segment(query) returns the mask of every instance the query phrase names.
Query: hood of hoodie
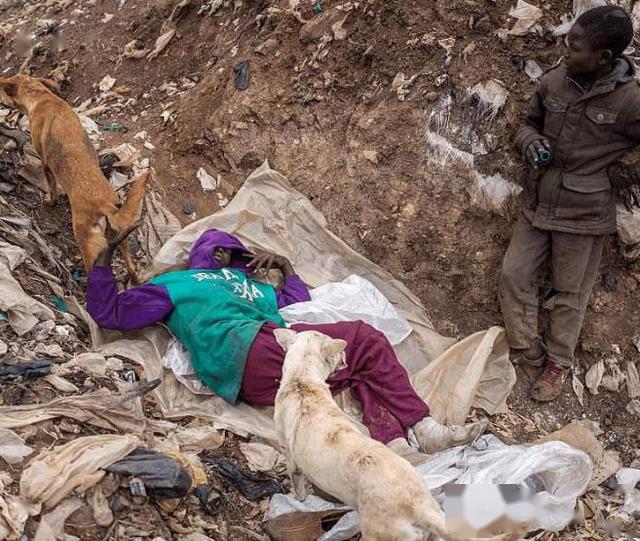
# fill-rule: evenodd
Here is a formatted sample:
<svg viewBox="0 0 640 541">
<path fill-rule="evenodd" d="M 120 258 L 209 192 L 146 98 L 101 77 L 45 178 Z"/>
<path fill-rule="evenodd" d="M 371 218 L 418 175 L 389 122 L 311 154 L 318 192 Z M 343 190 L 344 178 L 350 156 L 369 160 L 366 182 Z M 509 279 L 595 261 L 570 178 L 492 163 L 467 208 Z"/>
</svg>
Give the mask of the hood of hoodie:
<svg viewBox="0 0 640 541">
<path fill-rule="evenodd" d="M 601 79 L 597 81 L 596 85 L 604 85 L 612 83 L 625 83 L 634 79 L 636 75 L 636 69 L 634 64 L 630 59 L 625 56 L 622 56 L 614 60 L 612 71 Z"/>
<path fill-rule="evenodd" d="M 211 229 L 204 232 L 193 245 L 189 257 L 189 265 L 191 269 L 215 270 L 219 270 L 221 267 L 220 263 L 215 259 L 213 255 L 216 248 L 224 248 L 232 251 L 230 267 L 249 273 L 251 269 L 246 266 L 246 260 L 243 256 L 250 255 L 253 253 L 236 237 L 228 233 L 215 229 Z"/>
</svg>

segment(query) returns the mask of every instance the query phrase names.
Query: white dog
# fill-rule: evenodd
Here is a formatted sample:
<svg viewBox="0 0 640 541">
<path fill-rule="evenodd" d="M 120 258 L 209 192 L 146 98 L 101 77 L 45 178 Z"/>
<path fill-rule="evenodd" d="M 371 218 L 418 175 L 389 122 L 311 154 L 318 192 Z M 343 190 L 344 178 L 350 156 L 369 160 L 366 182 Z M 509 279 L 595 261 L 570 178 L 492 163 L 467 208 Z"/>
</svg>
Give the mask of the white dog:
<svg viewBox="0 0 640 541">
<path fill-rule="evenodd" d="M 332 339 L 318 332 L 310 331 L 298 333 L 283 328 L 273 332 L 286 353 L 281 384 L 275 400 L 275 420 L 280 442 L 288 458 L 288 466 L 296 496 L 301 500 L 305 499 L 304 476 L 320 489 L 359 511 L 363 541 L 425 541 L 436 536 L 448 541 L 461 540 L 446 532 L 444 514 L 423 481 L 411 465 L 382 444 L 360 433 L 339 408 L 333 399 L 326 380 L 344 361 L 345 341 Z M 504 540 L 514 540 L 520 538 L 520 532 L 494 538 Z"/>
</svg>

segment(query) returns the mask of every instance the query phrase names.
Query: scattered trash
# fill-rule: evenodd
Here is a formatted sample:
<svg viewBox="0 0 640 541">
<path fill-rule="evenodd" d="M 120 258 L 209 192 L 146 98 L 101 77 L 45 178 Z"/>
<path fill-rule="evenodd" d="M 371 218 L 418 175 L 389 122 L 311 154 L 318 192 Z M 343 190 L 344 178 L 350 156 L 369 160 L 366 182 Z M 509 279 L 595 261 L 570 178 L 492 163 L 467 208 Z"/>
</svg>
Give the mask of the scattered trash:
<svg viewBox="0 0 640 541">
<path fill-rule="evenodd" d="M 535 81 L 541 77 L 545 73 L 535 60 L 527 60 L 525 64 L 524 71 L 529 77 L 530 79 Z"/>
<path fill-rule="evenodd" d="M 156 40 L 155 45 L 152 51 L 147 54 L 147 59 L 150 60 L 157 57 L 168 45 L 176 34 L 177 28 L 176 29 L 177 24 L 184 14 L 185 12 L 185 8 L 191 4 L 191 0 L 182 0 L 175 6 L 170 16 L 163 23 L 160 36 Z"/>
<path fill-rule="evenodd" d="M 605 0 L 573 0 L 573 18 L 569 15 L 565 16 L 563 23 L 555 28 L 553 32 L 553 36 L 562 36 L 568 34 L 575 20 L 584 12 L 595 7 L 606 5 Z"/>
<path fill-rule="evenodd" d="M 284 456 L 271 446 L 259 443 L 241 443 L 239 446 L 240 450 L 247 460 L 248 465 L 251 470 L 255 472 L 266 472 L 271 471 L 283 465 L 286 460 Z"/>
<path fill-rule="evenodd" d="M 533 26 L 539 21 L 543 14 L 542 10 L 539 8 L 522 0 L 518 0 L 516 7 L 510 10 L 509 15 L 517 19 L 517 21 L 511 30 L 508 31 L 508 34 L 518 36 L 523 36 L 529 33 Z"/>
<path fill-rule="evenodd" d="M 9 365 L 0 364 L 0 382 L 20 382 L 45 376 L 50 374 L 52 361 L 51 359 L 41 359 L 35 361 Z"/>
<path fill-rule="evenodd" d="M 52 508 L 73 492 L 82 493 L 98 483 L 105 475 L 104 468 L 125 457 L 137 447 L 138 439 L 129 435 L 100 435 L 77 438 L 63 445 L 45 451 L 32 461 L 24 471 L 20 480 L 20 494 L 30 501 L 41 502 L 48 508 Z"/>
<path fill-rule="evenodd" d="M 19 336 L 23 336 L 28 332 L 41 320 L 51 320 L 55 318 L 53 311 L 43 304 L 35 300 L 26 294 L 19 283 L 12 277 L 12 271 L 27 259 L 26 253 L 22 248 L 0 241 L 0 310 L 6 314 L 10 325 L 15 333 Z"/>
<path fill-rule="evenodd" d="M 250 77 L 250 66 L 248 60 L 241 60 L 233 64 L 232 68 L 234 72 L 235 86 L 240 90 L 245 90 L 249 87 Z"/>
<path fill-rule="evenodd" d="M 282 486 L 276 481 L 267 477 L 242 471 L 235 464 L 224 458 L 212 456 L 205 456 L 202 461 L 208 465 L 212 466 L 215 472 L 222 477 L 241 493 L 244 497 L 251 501 L 257 501 L 275 494 L 284 492 Z"/>
<path fill-rule="evenodd" d="M 411 76 L 408 80 L 403 72 L 398 72 L 395 77 L 392 83 L 391 87 L 394 92 L 396 92 L 399 101 L 404 101 L 406 97 L 410 92 L 409 88 L 413 83 L 418 75 Z"/>
<path fill-rule="evenodd" d="M 97 525 L 105 528 L 110 526 L 114 520 L 113 512 L 109 506 L 109 503 L 104 493 L 100 484 L 95 486 L 95 487 L 89 499 L 89 502 L 92 508 L 94 520 L 95 520 Z"/>
<path fill-rule="evenodd" d="M 626 409 L 627 413 L 628 413 L 635 416 L 640 417 L 640 400 L 638 399 L 632 399 L 627 405 L 625 409 Z"/>
<path fill-rule="evenodd" d="M 626 384 L 628 396 L 632 399 L 640 397 L 640 376 L 637 367 L 633 361 L 627 361 L 626 367 L 627 369 L 627 373 Z"/>
<path fill-rule="evenodd" d="M 626 376 L 620 369 L 617 364 L 612 364 L 609 368 L 611 374 L 605 374 L 602 379 L 601 384 L 605 389 L 611 392 L 618 392 L 620 385 L 626 380 Z"/>
<path fill-rule="evenodd" d="M 192 215 L 196 213 L 196 209 L 195 205 L 191 202 L 186 202 L 183 206 L 183 210 L 184 214 L 188 215 Z"/>
<path fill-rule="evenodd" d="M 572 386 L 578 400 L 581 406 L 584 407 L 584 386 L 574 371 L 572 374 Z"/>
<path fill-rule="evenodd" d="M 622 468 L 614 475 L 618 486 L 622 491 L 624 495 L 624 506 L 615 514 L 629 519 L 640 517 L 640 489 L 637 487 L 640 482 L 640 470 L 631 468 Z"/>
<path fill-rule="evenodd" d="M 593 364 L 588 371 L 585 378 L 585 383 L 591 394 L 596 395 L 598 394 L 598 389 L 601 383 L 605 370 L 604 362 L 601 360 Z"/>
<path fill-rule="evenodd" d="M 33 453 L 33 449 L 25 444 L 24 440 L 21 438 L 11 430 L 7 429 L 0 429 L 0 458 L 8 464 L 18 464 L 22 462 L 25 457 L 30 455 Z"/>
<path fill-rule="evenodd" d="M 478 101 L 478 110 L 480 118 L 486 118 L 489 123 L 493 122 L 500 110 L 503 108 L 507 101 L 509 93 L 501 82 L 495 79 L 492 79 L 484 83 L 478 83 L 468 91 L 469 96 Z"/>
<path fill-rule="evenodd" d="M 116 81 L 116 79 L 108 75 L 106 75 L 100 82 L 98 85 L 99 89 L 102 93 L 106 93 L 112 89 Z"/>
<path fill-rule="evenodd" d="M 197 177 L 200 183 L 202 188 L 204 192 L 217 190 L 220 186 L 220 175 L 216 178 L 210 175 L 204 168 L 200 168 L 197 173 Z"/>
<path fill-rule="evenodd" d="M 110 132 L 127 132 L 128 128 L 125 126 L 119 123 L 108 123 L 110 124 L 105 124 L 100 126 L 100 130 Z"/>
<path fill-rule="evenodd" d="M 124 458 L 105 467 L 108 472 L 121 475 L 131 476 L 130 484 L 133 495 L 148 495 L 157 499 L 167 499 L 182 498 L 188 494 L 192 486 L 192 480 L 187 470 L 176 460 L 156 451 L 142 448 L 137 448 Z"/>
<path fill-rule="evenodd" d="M 312 10 L 314 14 L 318 14 L 322 12 L 323 11 L 323 7 L 321 1 L 322 0 L 315 0 L 312 7 Z"/>
<path fill-rule="evenodd" d="M 475 175 L 476 180 L 470 189 L 471 198 L 473 204 L 489 212 L 494 212 L 505 217 L 509 211 L 509 205 L 513 200 L 522 190 L 520 186 L 506 179 L 499 174 L 488 176 L 483 176 L 479 174 Z"/>
<path fill-rule="evenodd" d="M 557 431 L 540 438 L 535 441 L 536 444 L 556 441 L 561 441 L 587 454 L 593 463 L 593 474 L 590 480 L 590 486 L 596 486 L 612 475 L 620 467 L 620 463 L 617 453 L 605 449 L 593 433 L 590 425 L 582 421 L 574 421 L 563 428 Z"/>
<path fill-rule="evenodd" d="M 34 541 L 52 541 L 58 539 L 63 535 L 64 525 L 69 516 L 79 509 L 84 505 L 84 501 L 80 498 L 74 497 L 63 502 L 52 511 L 42 516 L 39 523 L 34 537 Z"/>
<path fill-rule="evenodd" d="M 122 56 L 125 58 L 137 59 L 141 59 L 146 57 L 150 54 L 151 50 L 138 48 L 138 40 L 133 40 L 125 45 Z"/>
</svg>

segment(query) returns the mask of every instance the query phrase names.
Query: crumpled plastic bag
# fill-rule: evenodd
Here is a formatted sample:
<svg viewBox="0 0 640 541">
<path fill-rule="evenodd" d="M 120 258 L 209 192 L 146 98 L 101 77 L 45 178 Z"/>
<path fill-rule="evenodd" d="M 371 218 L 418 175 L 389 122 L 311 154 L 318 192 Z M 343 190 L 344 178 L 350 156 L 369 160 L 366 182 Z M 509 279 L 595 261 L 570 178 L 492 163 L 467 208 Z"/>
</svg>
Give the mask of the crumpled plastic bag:
<svg viewBox="0 0 640 541">
<path fill-rule="evenodd" d="M 416 467 L 438 502 L 443 505 L 445 485 L 452 483 L 461 484 L 525 484 L 534 489 L 544 511 L 539 518 L 538 528 L 559 532 L 573 520 L 575 502 L 588 486 L 592 472 L 592 463 L 587 455 L 561 442 L 551 442 L 540 445 L 506 445 L 493 435 L 484 435 L 471 447 L 455 447 L 435 455 L 426 462 Z M 310 496 L 301 503 L 292 495 L 275 495 L 271 498 L 268 517 L 272 518 L 293 511 L 315 511 L 335 509 L 345 509 L 343 505 L 330 503 L 316 496 Z M 340 541 L 351 538 L 359 532 L 357 512 L 350 512 L 343 517 L 332 530 L 320 537 L 319 541 Z"/>
<path fill-rule="evenodd" d="M 419 395 L 428 403 L 433 417 L 441 423 L 457 425 L 463 424 L 471 407 L 481 408 L 491 415 L 507 412 L 506 399 L 516 380 L 516 374 L 508 356 L 509 349 L 502 327 L 492 327 L 488 331 L 476 333 L 457 343 L 412 378 L 412 382 Z"/>
<path fill-rule="evenodd" d="M 159 452 L 143 448 L 137 448 L 126 457 L 105 467 L 106 472 L 138 478 L 144 483 L 147 493 L 151 496 L 158 499 L 171 499 L 182 498 L 188 494 L 192 485 L 192 480 L 187 470 L 178 462 L 172 458 Z"/>
<path fill-rule="evenodd" d="M 397 345 L 404 341 L 412 332 L 412 328 L 378 289 L 369 281 L 357 275 L 350 275 L 341 282 L 332 282 L 316 288 L 310 291 L 311 301 L 297 303 L 279 310 L 287 325 L 298 323 L 334 323 L 340 321 L 363 321 L 369 324 L 384 334 L 392 345 Z"/>
<path fill-rule="evenodd" d="M 33 449 L 25 444 L 24 440 L 11 430 L 5 429 L 0 429 L 0 458 L 9 464 L 17 464 L 22 462 L 25 457 L 33 453 Z"/>
<path fill-rule="evenodd" d="M 9 323 L 13 330 L 20 336 L 26 334 L 41 320 L 52 320 L 56 317 L 51 309 L 26 294 L 19 283 L 12 277 L 12 271 L 27 259 L 26 252 L 21 248 L 0 240 L 0 311 L 7 313 Z"/>
<path fill-rule="evenodd" d="M 140 397 L 121 402 L 118 395 L 106 389 L 101 389 L 95 392 L 82 395 L 60 397 L 45 403 L 13 406 L 0 406 L 0 428 L 19 428 L 62 416 L 71 418 L 79 422 L 85 422 L 104 429 L 111 430 L 141 433 L 146 425 Z"/>
<path fill-rule="evenodd" d="M 553 36 L 562 36 L 568 34 L 576 19 L 586 11 L 601 6 L 606 5 L 606 0 L 573 0 L 573 19 L 570 15 L 563 18 L 564 22 L 556 27 L 553 32 Z"/>
<path fill-rule="evenodd" d="M 46 450 L 36 457 L 24 471 L 20 480 L 20 495 L 32 502 L 41 502 L 48 508 L 53 507 L 74 491 L 81 493 L 98 483 L 105 474 L 104 468 L 130 454 L 139 444 L 138 438 L 131 435 L 101 435 L 77 438 L 66 444 Z"/>
<path fill-rule="evenodd" d="M 63 502 L 52 511 L 41 517 L 39 524 L 34 537 L 34 541 L 56 541 L 63 532 L 65 523 L 68 517 L 85 504 L 82 498 L 74 497 Z"/>
<path fill-rule="evenodd" d="M 30 516 L 35 516 L 39 514 L 41 510 L 41 505 L 29 502 L 21 496 L 15 496 L 6 493 L 3 481 L 0 479 L 0 540 L 14 541 L 21 538 L 27 521 Z"/>
<path fill-rule="evenodd" d="M 539 20 L 543 14 L 542 10 L 539 8 L 522 0 L 518 0 L 517 5 L 509 11 L 509 15 L 517 19 L 517 21 L 511 30 L 509 30 L 508 34 L 518 36 L 525 36 L 530 30 Z"/>
</svg>

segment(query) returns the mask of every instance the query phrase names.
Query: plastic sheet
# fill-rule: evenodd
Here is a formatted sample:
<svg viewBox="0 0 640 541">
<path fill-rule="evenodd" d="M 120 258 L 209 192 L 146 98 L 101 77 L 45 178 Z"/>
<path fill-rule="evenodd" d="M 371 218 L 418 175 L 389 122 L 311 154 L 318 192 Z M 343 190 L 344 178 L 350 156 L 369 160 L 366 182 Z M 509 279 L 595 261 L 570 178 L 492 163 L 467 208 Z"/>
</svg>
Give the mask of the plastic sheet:
<svg viewBox="0 0 640 541">
<path fill-rule="evenodd" d="M 389 273 L 355 252 L 329 230 L 325 219 L 309 200 L 290 186 L 285 178 L 265 163 L 249 177 L 231 202 L 224 210 L 189 225 L 168 241 L 157 254 L 145 278 L 185 267 L 192 242 L 204 231 L 213 227 L 233 233 L 252 248 L 280 253 L 290 259 L 302 279 L 313 288 L 357 274 L 374 285 L 412 327 L 412 332 L 395 350 L 401 362 L 414 378 L 417 392 L 429 401 L 433 415 L 440 420 L 450 418 L 449 409 L 459 418 L 467 415 L 472 404 L 488 408 L 489 413 L 501 410 L 515 380 L 515 372 L 508 360 L 508 353 L 501 328 L 475 334 L 460 345 L 449 349 L 456 341 L 438 334 L 431 323 L 420 300 Z M 94 347 L 106 356 L 123 356 L 143 366 L 147 380 L 161 379 L 162 383 L 153 393 L 164 418 L 199 417 L 212 419 L 215 428 L 231 430 L 240 435 L 254 434 L 270 441 L 277 441 L 271 408 L 254 408 L 242 403 L 231 406 L 218 397 L 194 394 L 177 380 L 161 363 L 171 337 L 164 328 L 157 326 L 133 335 L 101 331 L 82 308 L 70 300 L 68 309 L 88 322 Z M 431 386 L 428 376 L 421 378 L 421 371 L 438 357 L 440 387 Z M 452 388 L 457 388 L 458 395 L 449 395 Z M 448 372 L 445 368 L 448 364 L 456 368 Z M 458 381 L 462 373 L 467 379 L 462 382 Z"/>
<path fill-rule="evenodd" d="M 492 435 L 486 435 L 479 439 L 473 447 L 456 447 L 438 454 L 416 468 L 442 506 L 444 498 L 444 486 L 449 483 L 466 484 L 525 484 L 534 489 L 544 510 L 538 519 L 538 527 L 553 531 L 561 531 L 572 519 L 576 500 L 588 486 L 592 473 L 592 464 L 589 456 L 561 442 L 550 442 L 539 445 L 506 445 Z M 270 502 L 269 518 L 293 511 L 315 511 L 345 508 L 340 505 L 332 504 L 316 496 L 309 496 L 304 502 L 300 502 L 291 495 L 275 495 Z M 319 541 L 339 541 L 348 539 L 359 531 L 357 512 L 352 512 L 345 515 L 331 531 L 321 537 Z"/>
<path fill-rule="evenodd" d="M 365 279 L 356 275 L 352 275 L 340 282 L 334 282 L 323 285 L 310 291 L 312 301 L 293 304 L 282 309 L 280 313 L 288 325 L 299 323 L 332 323 L 340 321 L 354 321 L 361 320 L 371 325 L 384 334 L 392 345 L 398 345 L 411 334 L 412 329 L 408 322 L 398 314 L 397 310 L 393 306 L 375 286 Z"/>
</svg>

